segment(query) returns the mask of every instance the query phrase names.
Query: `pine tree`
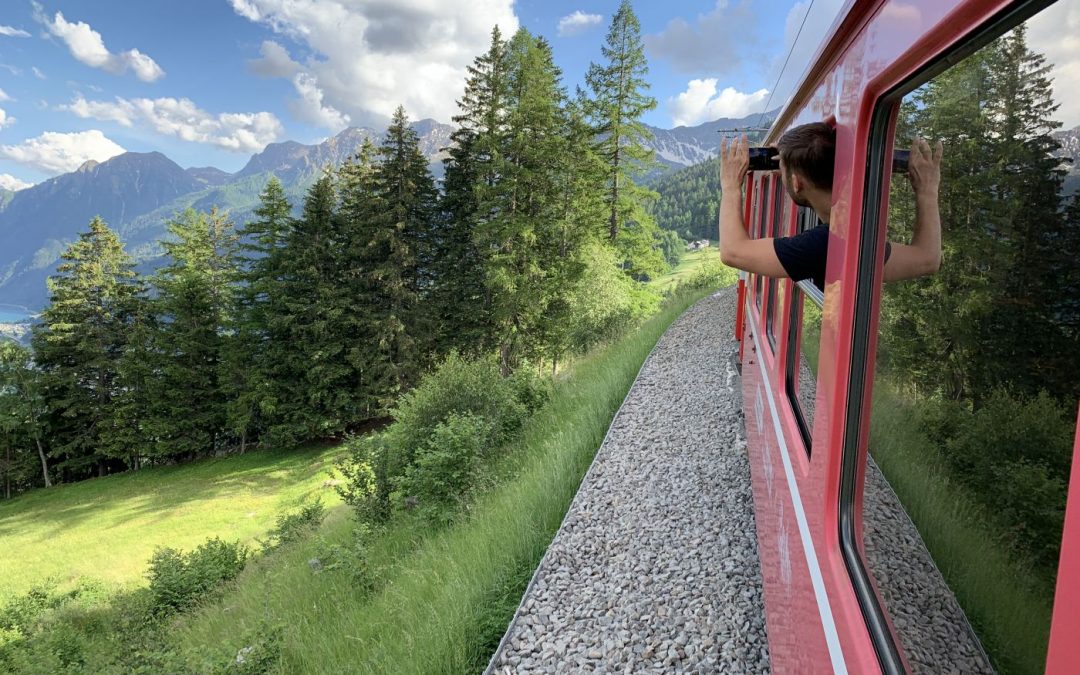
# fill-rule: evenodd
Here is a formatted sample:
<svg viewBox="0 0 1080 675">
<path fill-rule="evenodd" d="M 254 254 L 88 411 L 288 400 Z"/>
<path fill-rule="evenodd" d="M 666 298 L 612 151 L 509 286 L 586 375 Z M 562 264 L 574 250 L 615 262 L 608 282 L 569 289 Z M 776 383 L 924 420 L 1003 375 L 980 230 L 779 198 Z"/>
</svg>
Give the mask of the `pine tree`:
<svg viewBox="0 0 1080 675">
<path fill-rule="evenodd" d="M 50 303 L 33 329 L 32 343 L 36 360 L 43 374 L 43 394 L 50 410 L 48 420 L 51 458 L 60 460 L 55 467 L 68 477 L 86 477 L 96 465 L 99 475 L 104 474 L 109 466 L 108 457 L 102 452 L 112 417 L 112 407 L 118 392 L 118 366 L 128 340 L 134 300 L 141 292 L 132 260 L 124 251 L 120 238 L 99 218 L 94 218 L 84 233 L 64 253 L 56 275 L 49 279 Z"/>
<path fill-rule="evenodd" d="M 117 394 L 113 405 L 107 433 L 103 435 L 102 452 L 110 457 L 123 460 L 130 469 L 141 469 L 143 458 L 153 458 L 157 453 L 154 425 L 155 407 L 159 402 L 157 380 L 161 361 L 155 343 L 159 328 L 154 312 L 156 304 L 141 291 L 133 300 L 130 323 L 126 341 L 117 364 Z M 146 289 L 145 281 L 140 279 L 140 287 Z"/>
<path fill-rule="evenodd" d="M 162 457 L 190 459 L 219 448 L 225 424 L 225 394 L 221 381 L 227 338 L 225 328 L 231 318 L 236 270 L 237 235 L 229 218 L 213 209 L 208 215 L 189 208 L 165 226 L 175 240 L 162 243 L 171 262 L 159 271 L 153 282 L 158 294 L 156 305 L 161 321 L 155 335 L 155 350 L 161 362 L 157 374 L 153 431 L 157 440 L 156 453 Z"/>
<path fill-rule="evenodd" d="M 227 428 L 239 439 L 241 452 L 263 431 L 282 397 L 278 381 L 278 358 L 285 347 L 285 335 L 280 329 L 286 322 L 279 318 L 282 312 L 283 271 L 286 242 L 292 225 L 291 208 L 278 178 L 272 175 L 260 197 L 260 205 L 255 211 L 256 218 L 240 229 L 239 269 L 235 297 L 235 313 L 230 329 L 233 338 L 228 342 L 224 365 L 223 386 L 227 399 Z"/>
<path fill-rule="evenodd" d="M 508 93 L 506 45 L 497 26 L 493 29 L 489 49 L 469 66 L 465 91 L 458 103 L 461 113 L 452 119 L 458 125 L 451 137 L 452 141 L 445 164 L 444 192 L 436 231 L 434 263 L 436 279 L 431 297 L 434 311 L 439 320 L 436 339 L 438 351 L 482 352 L 493 347 L 491 300 L 485 281 L 481 253 L 473 234 L 480 215 L 480 198 L 497 180 L 496 162 L 500 161 L 503 142 L 503 121 Z"/>
<path fill-rule="evenodd" d="M 384 141 L 378 150 L 381 161 L 374 167 L 372 178 L 376 211 L 370 214 L 359 241 L 360 288 L 366 315 L 362 334 L 368 359 L 364 367 L 365 390 L 376 400 L 380 411 L 386 411 L 397 396 L 414 383 L 422 357 L 432 348 L 427 339 L 431 329 L 420 301 L 431 285 L 433 242 L 432 222 L 436 214 L 437 192 L 425 159 L 419 149 L 418 137 L 409 125 L 405 110 L 400 106 L 395 112 Z"/>
<path fill-rule="evenodd" d="M 44 487 L 52 486 L 44 441 L 46 412 L 41 373 L 34 366 L 30 350 L 12 341 L 0 341 L 0 428 L 4 430 L 6 455 L 5 468 L 5 494 L 8 499 L 11 495 L 10 478 L 13 466 L 11 455 L 13 447 L 18 448 L 24 443 L 31 444 L 37 452 Z"/>
<path fill-rule="evenodd" d="M 625 256 L 627 272 L 639 278 L 661 273 L 664 268 L 662 256 L 656 248 L 658 234 L 655 222 L 645 208 L 645 201 L 655 196 L 634 183 L 634 178 L 653 161 L 652 151 L 642 144 L 652 136 L 641 121 L 641 116 L 656 107 L 656 100 L 645 93 L 649 88 L 646 78 L 648 69 L 638 21 L 628 0 L 623 0 L 613 18 L 602 51 L 606 65 L 591 64 L 585 79 L 592 96 L 585 101 L 596 134 L 595 149 L 607 167 L 605 200 L 608 214 L 608 236 Z"/>
<path fill-rule="evenodd" d="M 345 358 L 346 345 L 358 337 L 343 334 L 344 314 L 353 310 L 342 303 L 341 249 L 336 212 L 337 196 L 332 176 L 327 174 L 319 178 L 308 191 L 301 216 L 289 231 L 282 257 L 280 295 L 273 310 L 269 328 L 274 344 L 269 357 L 275 364 L 274 385 L 275 395 L 269 410 L 268 434 L 271 445 L 292 445 L 305 440 L 330 436 L 344 430 L 353 396 L 348 385 L 351 368 Z"/>
</svg>

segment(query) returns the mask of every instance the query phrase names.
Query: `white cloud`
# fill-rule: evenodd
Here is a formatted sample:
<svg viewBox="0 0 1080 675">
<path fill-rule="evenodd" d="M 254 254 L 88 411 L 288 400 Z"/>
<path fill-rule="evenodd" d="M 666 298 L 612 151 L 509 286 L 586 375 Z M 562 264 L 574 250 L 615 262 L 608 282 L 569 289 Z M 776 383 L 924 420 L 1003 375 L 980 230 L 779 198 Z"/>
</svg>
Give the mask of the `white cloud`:
<svg viewBox="0 0 1080 675">
<path fill-rule="evenodd" d="M 652 58 L 668 60 L 676 71 L 687 73 L 707 73 L 711 75 L 723 75 L 735 72 L 745 60 L 758 61 L 765 57 L 757 40 L 758 30 L 758 18 L 749 0 L 733 4 L 725 0 L 717 0 L 712 11 L 698 15 L 692 23 L 681 17 L 672 18 L 661 32 L 644 36 L 643 41 Z"/>
<path fill-rule="evenodd" d="M 125 152 L 124 148 L 110 140 L 99 130 L 69 133 L 45 132 L 37 137 L 28 139 L 17 145 L 0 145 L 0 158 L 11 160 L 48 173 L 63 173 L 73 171 L 89 160 L 103 161 Z"/>
<path fill-rule="evenodd" d="M 35 66 L 31 68 L 31 69 L 34 76 L 39 79 L 43 80 L 47 79 L 45 75 L 41 70 Z"/>
<path fill-rule="evenodd" d="M 116 122 L 126 127 L 145 126 L 160 134 L 177 137 L 186 141 L 211 144 L 229 150 L 248 153 L 261 151 L 269 143 L 277 140 L 283 135 L 283 128 L 276 116 L 269 112 L 212 114 L 199 108 L 189 99 L 162 98 L 152 99 L 143 98 L 127 99 L 118 97 L 113 101 L 88 101 L 79 95 L 72 103 L 61 107 L 81 117 Z"/>
<path fill-rule="evenodd" d="M 518 28 L 512 0 L 474 0 L 470 2 L 446 2 L 442 0 L 372 0 L 362 3 L 345 0 L 327 0 L 318 3 L 287 0 L 230 0 L 236 14 L 263 24 L 311 52 L 311 56 L 298 63 L 281 44 L 262 45 L 261 56 L 251 66 L 257 73 L 289 78 L 301 98 L 290 106 L 296 113 L 309 114 L 332 130 L 345 119 L 357 124 L 383 125 L 400 103 L 414 119 L 432 117 L 446 122 L 456 111 L 456 101 L 461 95 L 468 65 L 489 47 L 491 28 L 497 24 L 507 38 Z"/>
<path fill-rule="evenodd" d="M 51 20 L 45 14 L 40 4 L 34 3 L 34 11 L 35 19 L 44 25 L 51 34 L 63 40 L 74 58 L 88 66 L 101 69 L 114 74 L 122 74 L 130 69 L 141 81 L 152 82 L 164 76 L 164 72 L 153 59 L 136 49 L 132 49 L 119 53 L 112 53 L 106 48 L 101 34 L 94 30 L 86 22 L 68 22 L 59 10 Z"/>
<path fill-rule="evenodd" d="M 674 126 L 691 126 L 724 117 L 733 118 L 740 118 L 759 111 L 768 97 L 768 89 L 762 89 L 749 93 L 740 92 L 732 87 L 727 87 L 717 93 L 717 78 L 691 80 L 686 90 L 674 97 L 668 99 L 667 104 Z"/>
<path fill-rule="evenodd" d="M 1050 75 L 1053 80 L 1054 101 L 1061 105 L 1055 116 L 1069 129 L 1080 124 L 1080 36 L 1080 4 L 1073 2 L 1064 2 L 1051 6 L 1028 21 L 1028 33 L 1027 38 L 1029 49 L 1045 54 L 1048 64 L 1054 64 Z"/>
<path fill-rule="evenodd" d="M 26 182 L 14 176 L 4 173 L 6 174 L 0 174 L 0 188 L 12 191 L 18 191 L 32 186 L 33 183 Z"/>
<path fill-rule="evenodd" d="M 291 78 L 303 69 L 300 64 L 292 60 L 285 48 L 277 42 L 270 40 L 265 40 L 260 47 L 261 58 L 248 61 L 250 70 L 261 77 L 274 78 Z"/>
<path fill-rule="evenodd" d="M 350 120 L 349 116 L 324 103 L 324 93 L 317 85 L 316 79 L 307 73 L 302 72 L 296 74 L 293 79 L 293 84 L 301 98 L 289 102 L 289 108 L 293 115 L 299 119 L 319 127 L 323 127 L 336 132 L 348 127 Z"/>
<path fill-rule="evenodd" d="M 0 129 L 2 129 L 6 126 L 10 126 L 12 124 L 17 120 L 13 117 L 9 117 L 4 109 L 0 108 Z"/>
<path fill-rule="evenodd" d="M 2 89 L 0 89 L 0 102 L 5 102 L 14 100 Z"/>
<path fill-rule="evenodd" d="M 11 37 L 24 37 L 22 38 L 30 37 L 30 35 L 27 31 L 4 25 L 0 25 L 0 35 Z"/>
<path fill-rule="evenodd" d="M 558 23 L 558 34 L 560 37 L 573 36 L 584 32 L 590 28 L 598 25 L 603 21 L 603 16 L 599 14 L 587 14 L 579 10 L 561 18 Z"/>
</svg>

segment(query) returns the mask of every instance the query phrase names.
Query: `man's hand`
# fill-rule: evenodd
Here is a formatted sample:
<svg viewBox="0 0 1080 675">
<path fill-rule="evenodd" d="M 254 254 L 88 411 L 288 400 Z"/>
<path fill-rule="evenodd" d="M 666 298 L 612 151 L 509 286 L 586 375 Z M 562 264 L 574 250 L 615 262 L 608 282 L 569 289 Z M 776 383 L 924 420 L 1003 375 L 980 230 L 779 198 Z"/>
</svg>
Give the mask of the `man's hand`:
<svg viewBox="0 0 1080 675">
<path fill-rule="evenodd" d="M 943 151 L 943 143 L 939 140 L 933 148 L 923 138 L 916 138 L 912 145 L 908 166 L 908 177 L 917 197 L 933 197 L 936 202 L 940 181 L 940 170 Z"/>
<path fill-rule="evenodd" d="M 908 165 L 908 177 L 915 193 L 915 220 L 913 237 L 910 244 L 893 243 L 891 255 L 884 267 L 884 281 L 904 280 L 936 273 L 941 266 L 941 226 L 938 196 L 943 145 L 939 140 L 933 148 L 923 139 L 917 138 L 913 143 Z"/>
<path fill-rule="evenodd" d="M 722 139 L 720 149 L 721 164 L 720 175 L 721 189 L 723 193 L 736 193 L 740 191 L 749 166 L 749 155 L 747 137 L 743 135 L 738 139 Z"/>
</svg>

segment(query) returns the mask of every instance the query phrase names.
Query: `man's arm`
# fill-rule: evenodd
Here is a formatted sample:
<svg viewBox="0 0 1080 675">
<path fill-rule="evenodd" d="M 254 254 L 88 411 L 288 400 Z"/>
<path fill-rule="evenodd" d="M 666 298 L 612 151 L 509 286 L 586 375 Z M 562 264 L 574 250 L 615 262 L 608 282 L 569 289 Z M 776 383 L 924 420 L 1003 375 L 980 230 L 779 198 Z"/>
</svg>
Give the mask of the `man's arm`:
<svg viewBox="0 0 1080 675">
<path fill-rule="evenodd" d="M 772 238 L 752 239 L 746 231 L 742 213 L 742 187 L 749 165 L 749 157 L 747 140 L 745 135 L 738 139 L 722 140 L 720 151 L 721 162 L 720 177 L 722 194 L 719 215 L 719 229 L 721 260 L 726 265 L 745 271 L 773 277 L 787 277 L 786 272 L 776 255 Z"/>
<path fill-rule="evenodd" d="M 941 265 L 941 225 L 938 198 L 940 179 L 940 167 L 943 150 L 941 140 L 932 148 L 924 139 L 916 139 L 912 146 L 908 169 L 908 176 L 915 194 L 916 207 L 914 233 L 910 244 L 891 243 L 891 254 L 884 267 L 884 278 L 886 282 L 909 279 L 936 273 Z"/>
</svg>

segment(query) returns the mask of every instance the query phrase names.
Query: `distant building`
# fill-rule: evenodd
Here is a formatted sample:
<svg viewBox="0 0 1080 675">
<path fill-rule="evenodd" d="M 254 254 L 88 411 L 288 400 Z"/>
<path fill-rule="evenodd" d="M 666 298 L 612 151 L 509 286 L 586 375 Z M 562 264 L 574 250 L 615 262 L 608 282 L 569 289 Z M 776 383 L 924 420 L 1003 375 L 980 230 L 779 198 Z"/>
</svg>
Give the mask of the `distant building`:
<svg viewBox="0 0 1080 675">
<path fill-rule="evenodd" d="M 709 240 L 697 240 L 692 242 L 688 243 L 687 248 L 688 251 L 695 251 L 709 248 L 710 243 Z"/>
</svg>

